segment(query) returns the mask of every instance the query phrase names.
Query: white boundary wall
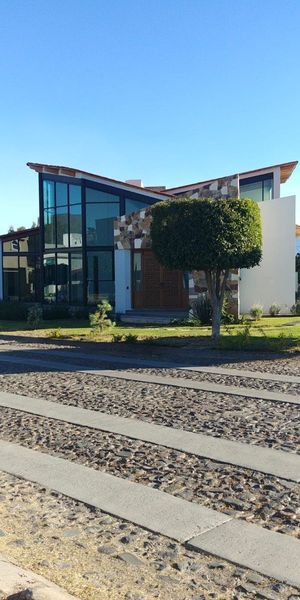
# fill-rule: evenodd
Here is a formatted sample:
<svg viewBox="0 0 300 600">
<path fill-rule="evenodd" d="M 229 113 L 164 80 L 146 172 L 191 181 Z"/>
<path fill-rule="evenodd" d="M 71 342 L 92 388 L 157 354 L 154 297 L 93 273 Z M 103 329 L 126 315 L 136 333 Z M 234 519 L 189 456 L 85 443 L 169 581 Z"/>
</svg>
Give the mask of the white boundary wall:
<svg viewBox="0 0 300 600">
<path fill-rule="evenodd" d="M 263 244 L 263 257 L 259 266 L 251 269 L 242 269 L 240 276 L 240 310 L 242 314 L 248 313 L 252 305 L 256 303 L 263 305 L 264 313 L 268 314 L 270 305 L 275 302 L 281 305 L 281 314 L 289 314 L 290 308 L 295 303 L 295 214 L 296 196 L 273 199 L 259 204 L 262 220 Z"/>
</svg>

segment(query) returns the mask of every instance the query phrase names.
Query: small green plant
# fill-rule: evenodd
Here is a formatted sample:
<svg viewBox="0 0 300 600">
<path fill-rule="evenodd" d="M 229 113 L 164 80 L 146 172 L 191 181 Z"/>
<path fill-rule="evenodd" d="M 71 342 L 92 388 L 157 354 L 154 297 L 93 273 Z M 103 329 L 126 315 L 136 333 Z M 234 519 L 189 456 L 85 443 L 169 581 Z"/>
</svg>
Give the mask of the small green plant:
<svg viewBox="0 0 300 600">
<path fill-rule="evenodd" d="M 263 306 L 259 304 L 253 304 L 250 310 L 250 315 L 252 318 L 253 319 L 257 321 L 260 320 L 263 314 Z"/>
<path fill-rule="evenodd" d="M 295 304 L 290 309 L 292 314 L 296 316 L 299 316 L 300 314 L 300 300 L 297 300 Z"/>
<path fill-rule="evenodd" d="M 124 341 L 128 343 L 136 343 L 138 340 L 138 336 L 133 334 L 128 334 L 124 336 Z"/>
<path fill-rule="evenodd" d="M 108 317 L 108 313 L 111 312 L 112 308 L 111 304 L 104 298 L 97 306 L 96 311 L 90 314 L 89 317 L 90 325 L 94 333 L 101 332 L 105 329 L 114 326 L 114 324 L 110 318 Z"/>
<path fill-rule="evenodd" d="M 194 300 L 192 304 L 192 308 L 193 314 L 195 319 L 203 325 L 207 325 L 211 324 L 212 320 L 212 312 L 211 303 L 207 293 L 202 293 L 198 298 Z"/>
<path fill-rule="evenodd" d="M 124 340 L 124 335 L 120 334 L 113 334 L 112 339 L 113 342 L 118 343 L 123 342 Z"/>
<path fill-rule="evenodd" d="M 27 318 L 27 323 L 29 328 L 32 329 L 37 329 L 41 326 L 43 319 L 43 312 L 42 308 L 38 305 L 33 305 L 28 309 Z"/>
<path fill-rule="evenodd" d="M 54 338 L 59 338 L 63 337 L 63 334 L 61 328 L 59 328 L 61 327 L 50 330 L 49 335 L 49 337 Z"/>
<path fill-rule="evenodd" d="M 280 311 L 281 311 L 281 307 L 280 305 L 276 303 L 272 303 L 272 304 L 269 309 L 269 312 L 270 316 L 274 316 L 272 317 L 279 315 Z"/>
</svg>

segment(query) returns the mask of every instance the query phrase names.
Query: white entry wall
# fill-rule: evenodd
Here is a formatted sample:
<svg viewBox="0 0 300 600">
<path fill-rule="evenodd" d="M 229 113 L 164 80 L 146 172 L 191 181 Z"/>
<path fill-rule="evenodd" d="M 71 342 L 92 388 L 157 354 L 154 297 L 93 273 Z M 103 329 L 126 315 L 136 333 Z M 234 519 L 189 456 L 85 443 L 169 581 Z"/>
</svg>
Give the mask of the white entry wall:
<svg viewBox="0 0 300 600">
<path fill-rule="evenodd" d="M 263 305 L 264 313 L 268 314 L 270 305 L 275 302 L 281 306 L 281 314 L 289 314 L 291 306 L 295 303 L 295 212 L 296 196 L 283 197 L 259 203 L 261 212 L 263 240 L 263 256 L 260 265 L 251 269 L 242 269 L 240 275 L 240 310 L 241 314 L 249 313 L 251 306 L 257 303 Z"/>
</svg>

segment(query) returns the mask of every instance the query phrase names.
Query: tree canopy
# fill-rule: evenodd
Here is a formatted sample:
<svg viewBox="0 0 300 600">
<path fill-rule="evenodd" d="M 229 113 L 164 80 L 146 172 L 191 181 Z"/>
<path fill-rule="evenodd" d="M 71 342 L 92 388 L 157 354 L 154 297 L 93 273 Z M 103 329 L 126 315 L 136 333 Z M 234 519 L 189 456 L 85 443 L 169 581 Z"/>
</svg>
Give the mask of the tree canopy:
<svg viewBox="0 0 300 600">
<path fill-rule="evenodd" d="M 151 227 L 152 248 L 159 261 L 168 268 L 188 271 L 197 270 L 248 268 L 257 265 L 261 258 L 262 237 L 260 219 L 260 211 L 257 203 L 249 199 L 228 199 L 224 200 L 179 198 L 157 203 L 152 208 L 153 221 Z"/>
<path fill-rule="evenodd" d="M 212 321 L 213 337 L 217 338 L 220 334 L 221 313 L 224 299 L 224 295 L 230 269 L 245 268 L 253 267 L 259 264 L 262 254 L 262 237 L 260 211 L 257 203 L 250 199 L 240 199 L 236 198 L 219 200 L 209 198 L 205 199 L 175 198 L 155 204 L 152 208 L 151 238 L 153 251 L 161 264 L 170 269 L 179 269 L 183 271 L 205 271 L 208 291 L 212 307 Z"/>
</svg>

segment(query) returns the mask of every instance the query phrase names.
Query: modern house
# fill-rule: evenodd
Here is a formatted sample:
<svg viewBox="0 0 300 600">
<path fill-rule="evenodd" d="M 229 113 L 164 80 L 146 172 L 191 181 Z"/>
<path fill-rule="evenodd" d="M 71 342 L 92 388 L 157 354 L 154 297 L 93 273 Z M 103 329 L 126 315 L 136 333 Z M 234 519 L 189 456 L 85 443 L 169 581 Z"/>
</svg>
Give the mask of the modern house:
<svg viewBox="0 0 300 600">
<path fill-rule="evenodd" d="M 151 204 L 177 196 L 194 197 L 211 197 L 221 200 L 231 197 L 250 197 L 257 201 L 261 209 L 263 228 L 263 259 L 259 267 L 231 274 L 230 284 L 233 311 L 247 313 L 253 303 L 262 303 L 266 313 L 273 302 L 280 303 L 283 313 L 288 312 L 295 299 L 295 196 L 281 197 L 281 187 L 292 174 L 298 162 L 289 162 L 229 176 L 168 189 L 162 186 L 144 187 L 140 180 L 118 181 L 73 168 L 28 162 L 28 167 L 38 173 L 40 227 L 0 236 L 1 257 L 0 298 L 4 300 L 79 305 L 94 305 L 105 296 L 114 304 L 116 312 L 123 313 L 131 309 L 187 309 L 191 301 L 206 288 L 203 273 L 184 273 L 165 269 L 158 264 L 151 250 Z"/>
</svg>

